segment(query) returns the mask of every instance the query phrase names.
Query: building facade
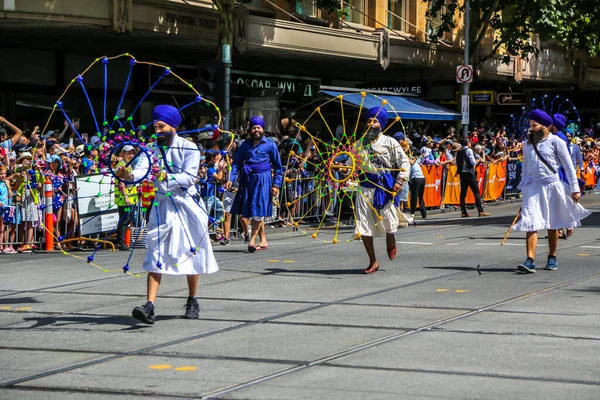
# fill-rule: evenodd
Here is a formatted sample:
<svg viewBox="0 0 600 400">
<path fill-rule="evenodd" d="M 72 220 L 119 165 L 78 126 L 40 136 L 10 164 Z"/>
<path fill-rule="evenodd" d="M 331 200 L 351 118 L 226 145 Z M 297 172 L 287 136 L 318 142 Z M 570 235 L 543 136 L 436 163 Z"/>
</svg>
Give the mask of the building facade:
<svg viewBox="0 0 600 400">
<path fill-rule="evenodd" d="M 441 43 L 432 44 L 426 39 L 439 22 L 426 17 L 428 3 L 421 0 L 350 0 L 346 2 L 347 16 L 339 19 L 316 9 L 312 0 L 298 0 L 293 4 L 286 0 L 249 0 L 235 6 L 233 13 L 233 40 L 231 82 L 231 128 L 243 124 L 244 119 L 257 110 L 267 110 L 270 122 L 293 114 L 318 100 L 320 85 L 353 88 L 365 88 L 411 94 L 453 108 L 459 87 L 456 81 L 456 67 L 463 64 L 463 42 L 460 29 L 447 35 Z M 71 79 L 96 57 L 129 52 L 138 58 L 166 63 L 187 80 L 197 83 L 199 72 L 216 57 L 221 26 L 218 11 L 211 1 L 187 0 L 3 0 L 0 4 L 0 114 L 19 120 L 45 115 Z M 482 65 L 472 86 L 472 114 L 475 119 L 498 120 L 500 124 L 523 106 L 520 102 L 499 101 L 499 94 L 522 93 L 527 102 L 539 95 L 561 95 L 586 104 L 581 118 L 592 120 L 598 117 L 600 77 L 600 62 L 585 55 L 542 43 L 537 43 L 541 55 L 528 61 L 512 57 L 509 65 L 502 64 L 500 54 Z M 150 67 L 127 88 L 125 108 L 147 91 L 153 71 Z M 163 84 L 142 107 L 146 114 L 154 102 L 175 98 L 181 91 L 176 84 Z M 89 84 L 91 97 L 101 97 L 102 77 L 94 77 Z M 108 88 L 108 96 L 113 102 L 120 97 L 122 81 L 111 79 L 115 86 Z M 114 74 L 124 79 L 127 73 L 127 64 L 115 65 Z"/>
</svg>

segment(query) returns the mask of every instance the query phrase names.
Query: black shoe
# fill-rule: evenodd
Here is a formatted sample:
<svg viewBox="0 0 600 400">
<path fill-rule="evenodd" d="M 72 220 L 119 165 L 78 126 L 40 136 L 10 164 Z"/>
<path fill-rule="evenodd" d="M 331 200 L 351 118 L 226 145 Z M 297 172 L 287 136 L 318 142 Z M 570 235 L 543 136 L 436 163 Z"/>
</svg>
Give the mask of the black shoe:
<svg viewBox="0 0 600 400">
<path fill-rule="evenodd" d="M 224 238 L 222 238 L 219 242 L 220 245 L 229 245 L 229 240 Z"/>
<path fill-rule="evenodd" d="M 134 308 L 132 312 L 132 316 L 136 319 L 144 323 L 149 324 L 154 324 L 155 319 L 154 304 L 150 302 L 148 302 L 142 306 Z"/>
<path fill-rule="evenodd" d="M 190 319 L 198 319 L 199 317 L 199 306 L 198 302 L 196 298 L 188 297 L 188 299 L 186 305 L 185 304 L 186 311 L 183 317 L 181 318 Z"/>
<path fill-rule="evenodd" d="M 250 235 L 246 234 L 245 236 L 244 234 L 244 243 L 249 243 L 250 241 Z"/>
<path fill-rule="evenodd" d="M 130 247 L 125 244 L 126 243 L 121 243 L 116 246 L 117 249 L 122 251 L 126 251 L 130 250 Z"/>
</svg>

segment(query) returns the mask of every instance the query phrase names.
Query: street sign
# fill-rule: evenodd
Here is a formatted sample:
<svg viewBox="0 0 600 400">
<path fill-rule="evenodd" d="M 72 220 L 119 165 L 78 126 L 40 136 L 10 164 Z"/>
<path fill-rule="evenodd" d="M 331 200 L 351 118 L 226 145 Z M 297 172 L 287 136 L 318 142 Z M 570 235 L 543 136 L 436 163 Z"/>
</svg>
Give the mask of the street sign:
<svg viewBox="0 0 600 400">
<path fill-rule="evenodd" d="M 528 101 L 528 97 L 527 93 L 498 93 L 497 97 L 497 101 L 498 105 L 526 105 Z"/>
<path fill-rule="evenodd" d="M 456 79 L 457 83 L 472 83 L 473 79 L 473 69 L 471 65 L 459 65 L 461 66 L 457 66 L 456 73 Z"/>
<path fill-rule="evenodd" d="M 470 103 L 470 96 L 468 95 L 462 95 L 461 98 L 461 104 L 462 120 L 462 124 L 464 125 L 468 125 L 470 121 L 469 111 L 470 111 L 469 107 Z"/>
</svg>

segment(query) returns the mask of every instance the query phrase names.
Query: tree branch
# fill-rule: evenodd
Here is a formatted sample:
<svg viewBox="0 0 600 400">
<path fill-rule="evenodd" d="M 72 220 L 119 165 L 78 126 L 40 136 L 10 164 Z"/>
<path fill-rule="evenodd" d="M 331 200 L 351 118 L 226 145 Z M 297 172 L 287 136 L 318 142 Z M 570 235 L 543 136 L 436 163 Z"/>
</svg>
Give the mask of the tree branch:
<svg viewBox="0 0 600 400">
<path fill-rule="evenodd" d="M 483 23 L 480 27 L 479 31 L 478 31 L 476 40 L 472 44 L 473 48 L 476 48 L 481 42 L 485 36 L 491 22 L 491 19 L 497 11 L 499 7 L 499 0 L 495 0 L 492 6 L 487 9 L 481 19 Z"/>
<path fill-rule="evenodd" d="M 500 40 L 493 48 L 490 53 L 480 60 L 479 59 L 476 63 L 475 62 L 473 67 L 475 70 L 479 67 L 478 66 L 482 64 L 489 59 L 493 57 L 493 56 L 497 51 L 503 43 Z"/>
</svg>

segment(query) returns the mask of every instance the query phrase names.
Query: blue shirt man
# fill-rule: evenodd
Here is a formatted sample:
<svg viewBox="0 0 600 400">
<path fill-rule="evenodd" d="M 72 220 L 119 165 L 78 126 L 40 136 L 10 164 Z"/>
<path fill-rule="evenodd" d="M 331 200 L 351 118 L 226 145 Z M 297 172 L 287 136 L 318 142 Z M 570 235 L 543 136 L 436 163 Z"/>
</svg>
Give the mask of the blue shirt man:
<svg viewBox="0 0 600 400">
<path fill-rule="evenodd" d="M 264 217 L 270 217 L 273 213 L 273 205 L 272 196 L 278 196 L 283 179 L 283 169 L 279 153 L 276 144 L 264 137 L 264 131 L 265 123 L 263 117 L 253 117 L 250 121 L 250 139 L 245 141 L 241 144 L 234 157 L 230 179 L 224 188 L 229 189 L 234 181 L 239 178 L 239 187 L 231 209 L 232 214 L 241 215 L 246 218 L 252 218 L 252 236 L 248 248 L 250 252 L 266 249 L 268 245 L 264 231 Z M 256 235 L 260 235 L 260 246 L 255 246 Z"/>
</svg>

